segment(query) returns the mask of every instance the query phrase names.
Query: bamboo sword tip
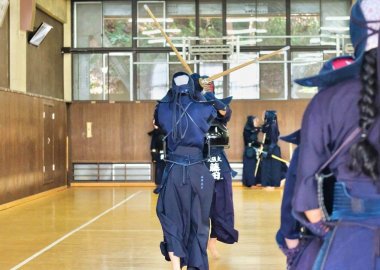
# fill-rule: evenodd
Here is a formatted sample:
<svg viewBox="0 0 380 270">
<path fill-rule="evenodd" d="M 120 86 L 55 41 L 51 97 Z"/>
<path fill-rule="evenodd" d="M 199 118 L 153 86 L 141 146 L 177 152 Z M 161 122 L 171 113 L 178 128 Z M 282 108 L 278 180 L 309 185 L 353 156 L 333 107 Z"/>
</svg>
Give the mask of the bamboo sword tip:
<svg viewBox="0 0 380 270">
<path fill-rule="evenodd" d="M 145 5 L 143 6 L 145 10 L 149 10 L 149 8 L 147 4 L 143 4 Z"/>
</svg>

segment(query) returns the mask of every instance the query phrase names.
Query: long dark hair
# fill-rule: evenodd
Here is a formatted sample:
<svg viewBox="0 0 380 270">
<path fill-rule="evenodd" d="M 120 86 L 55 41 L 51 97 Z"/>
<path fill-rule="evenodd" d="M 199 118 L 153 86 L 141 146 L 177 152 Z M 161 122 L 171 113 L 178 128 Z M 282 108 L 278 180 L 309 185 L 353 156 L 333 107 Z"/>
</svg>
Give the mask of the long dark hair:
<svg viewBox="0 0 380 270">
<path fill-rule="evenodd" d="M 378 180 L 379 176 L 379 154 L 375 147 L 370 142 L 367 135 L 378 114 L 378 110 L 375 103 L 378 90 L 377 79 L 377 67 L 377 57 L 376 48 L 365 53 L 362 65 L 361 76 L 362 86 L 361 95 L 358 103 L 360 115 L 359 126 L 362 131 L 361 138 L 359 142 L 351 147 L 350 152 L 352 159 L 349 166 L 351 170 L 364 173 L 365 175 L 369 176 L 374 180 Z"/>
</svg>

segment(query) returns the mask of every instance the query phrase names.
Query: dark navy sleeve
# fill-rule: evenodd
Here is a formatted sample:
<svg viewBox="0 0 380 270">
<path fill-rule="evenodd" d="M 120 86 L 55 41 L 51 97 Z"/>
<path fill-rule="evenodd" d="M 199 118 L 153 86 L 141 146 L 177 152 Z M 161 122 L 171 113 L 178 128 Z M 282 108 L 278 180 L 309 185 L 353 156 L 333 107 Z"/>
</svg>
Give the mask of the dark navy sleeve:
<svg viewBox="0 0 380 270">
<path fill-rule="evenodd" d="M 207 122 L 209 125 L 212 121 L 213 120 L 217 117 L 217 113 L 216 109 L 212 106 L 209 107 L 211 111 L 207 120 Z"/>
<path fill-rule="evenodd" d="M 226 109 L 226 113 L 223 117 L 222 115 L 223 120 L 222 120 L 224 123 L 225 124 L 230 121 L 232 114 L 232 109 L 231 111 L 230 106 L 227 106 Z"/>
<path fill-rule="evenodd" d="M 153 129 L 152 131 L 148 133 L 149 135 L 150 137 L 151 135 L 151 141 L 150 148 L 151 150 L 155 149 L 155 133 Z"/>
<path fill-rule="evenodd" d="M 244 129 L 243 133 L 244 145 L 247 146 L 250 141 L 251 130 L 245 129 Z"/>
<path fill-rule="evenodd" d="M 270 133 L 271 145 L 275 146 L 277 144 L 279 135 L 279 132 L 277 124 L 272 124 L 270 128 Z"/>
<path fill-rule="evenodd" d="M 281 209 L 281 220 L 280 231 L 282 235 L 286 238 L 291 239 L 295 239 L 299 238 L 299 224 L 293 216 L 292 213 L 292 202 L 296 181 L 296 177 L 297 169 L 299 154 L 299 146 L 294 151 L 287 173 L 286 178 L 285 186 L 282 200 Z"/>
<path fill-rule="evenodd" d="M 155 125 L 161 128 L 160 125 L 158 116 L 159 104 L 160 103 L 156 104 L 155 110 L 154 113 L 154 119 Z"/>
<path fill-rule="evenodd" d="M 317 182 L 315 179 L 315 174 L 323 163 L 327 160 L 329 154 L 327 150 L 326 143 L 329 133 L 324 123 L 327 121 L 323 115 L 327 108 L 322 108 L 321 104 L 318 101 L 318 95 L 313 98 L 306 110 L 302 121 L 300 154 L 297 171 L 297 181 L 294 199 L 293 202 L 293 207 L 296 212 L 302 212 L 313 209 L 319 208 L 317 194 Z"/>
<path fill-rule="evenodd" d="M 269 131 L 270 127 L 271 126 L 267 123 L 263 123 L 265 124 L 262 126 L 262 131 L 263 133 L 267 133 Z"/>
</svg>

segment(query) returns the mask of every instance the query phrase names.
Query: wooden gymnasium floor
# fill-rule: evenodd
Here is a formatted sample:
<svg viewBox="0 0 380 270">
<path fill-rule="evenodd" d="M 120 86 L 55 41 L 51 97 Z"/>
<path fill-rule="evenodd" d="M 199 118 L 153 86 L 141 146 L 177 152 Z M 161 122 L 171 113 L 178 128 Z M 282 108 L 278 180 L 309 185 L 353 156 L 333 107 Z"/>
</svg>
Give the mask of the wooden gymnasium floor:
<svg viewBox="0 0 380 270">
<path fill-rule="evenodd" d="M 159 223 L 155 213 L 156 196 L 150 187 L 74 187 L 0 212 L 0 269 L 108 269 L 152 270 L 170 269 L 170 264 L 164 261 L 158 247 L 162 235 Z M 285 259 L 275 244 L 274 237 L 279 224 L 279 214 L 281 195 L 281 190 L 268 191 L 247 189 L 240 187 L 234 187 L 236 226 L 240 233 L 240 242 L 233 245 L 217 244 L 222 257 L 218 260 L 210 258 L 210 270 L 248 270 L 255 269 L 276 270 L 285 269 Z"/>
</svg>

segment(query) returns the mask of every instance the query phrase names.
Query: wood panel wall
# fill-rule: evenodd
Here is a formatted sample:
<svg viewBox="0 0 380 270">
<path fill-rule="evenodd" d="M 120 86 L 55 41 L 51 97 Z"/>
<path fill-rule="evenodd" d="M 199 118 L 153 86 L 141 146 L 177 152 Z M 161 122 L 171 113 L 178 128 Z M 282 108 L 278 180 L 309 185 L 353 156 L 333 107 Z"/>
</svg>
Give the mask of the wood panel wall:
<svg viewBox="0 0 380 270">
<path fill-rule="evenodd" d="M 7 12 L 2 25 L 0 28 L 0 87 L 9 88 L 9 44 L 10 40 L 9 31 L 9 8 Z"/>
<path fill-rule="evenodd" d="M 53 27 L 39 47 L 28 44 L 27 47 L 27 92 L 55 98 L 63 99 L 64 95 L 63 89 L 64 85 L 63 78 L 63 56 L 60 49 L 63 47 L 63 25 L 59 22 L 37 8 L 35 18 L 34 27 L 37 28 L 42 22 L 46 22 L 53 26 Z"/>
<path fill-rule="evenodd" d="M 149 151 L 150 137 L 146 134 L 153 128 L 152 123 L 153 114 L 155 102 L 146 102 L 136 103 L 132 102 L 111 104 L 109 103 L 99 103 L 93 104 L 87 103 L 74 103 L 69 106 L 70 139 L 71 143 L 71 159 L 75 162 L 146 162 L 150 161 L 150 149 Z M 87 122 L 92 123 L 92 137 L 87 138 Z"/>
<path fill-rule="evenodd" d="M 58 187 L 66 185 L 66 147 L 67 125 L 66 117 L 67 113 L 65 102 L 42 98 L 19 93 L 4 91 L 0 91 L 0 132 L 1 136 L 0 145 L 0 205 L 9 202 L 45 191 Z M 52 104 L 56 114 L 54 126 L 54 141 L 55 171 L 52 183 L 44 183 L 43 166 L 43 145 L 44 127 L 43 112 L 44 104 Z"/>
<path fill-rule="evenodd" d="M 150 162 L 150 154 L 149 150 L 150 138 L 147 134 L 152 128 L 152 121 L 155 102 L 147 102 L 135 103 L 133 102 L 112 104 L 108 103 L 94 103 L 96 104 L 76 102 L 71 104 L 69 108 L 70 137 L 71 147 L 71 158 L 73 162 Z M 238 100 L 232 102 L 231 106 L 233 111 L 232 118 L 229 124 L 231 148 L 226 151 L 231 162 L 241 162 L 243 150 L 243 139 L 242 135 L 247 115 L 262 115 L 263 111 L 270 109 L 274 109 L 278 111 L 279 126 L 281 134 L 287 134 L 299 128 L 302 116 L 308 102 L 304 100 L 276 101 L 244 101 Z M 289 157 L 289 145 L 281 142 L 283 155 L 287 158 Z M 87 139 L 86 122 L 92 122 L 92 137 Z"/>
</svg>

